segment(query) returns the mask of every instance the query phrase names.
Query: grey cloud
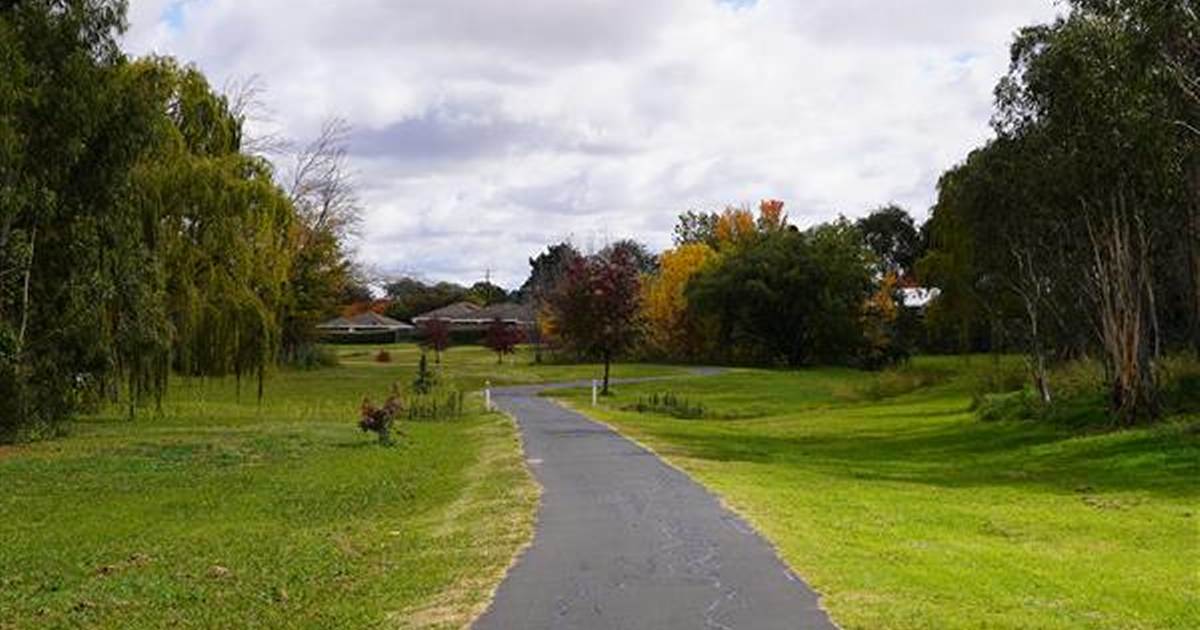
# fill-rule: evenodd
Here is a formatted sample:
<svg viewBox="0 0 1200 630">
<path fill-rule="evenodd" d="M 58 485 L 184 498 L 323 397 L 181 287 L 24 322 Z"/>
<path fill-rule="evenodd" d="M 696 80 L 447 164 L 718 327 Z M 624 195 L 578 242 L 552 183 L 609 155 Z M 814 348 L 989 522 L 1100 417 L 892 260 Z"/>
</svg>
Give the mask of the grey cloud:
<svg viewBox="0 0 1200 630">
<path fill-rule="evenodd" d="M 919 0 L 903 3 L 860 0 L 764 0 L 732 9 L 716 0 L 344 0 L 205 0 L 188 3 L 180 29 L 166 28 L 161 18 L 165 0 L 133 0 L 129 46 L 136 52 L 157 51 L 196 61 L 218 86 L 230 76 L 263 75 L 280 131 L 303 140 L 327 113 L 345 115 L 356 128 L 350 155 L 368 212 L 359 249 L 365 262 L 389 270 L 418 270 L 433 278 L 473 282 L 489 267 L 510 286 L 524 278 L 528 259 L 546 244 L 569 236 L 582 247 L 625 235 L 665 247 L 677 212 L 781 197 L 796 224 L 805 225 L 895 200 L 920 213 L 932 201 L 937 175 L 987 136 L 993 84 L 1006 65 L 1009 36 L 1020 26 L 1055 15 L 1054 0 Z"/>
<path fill-rule="evenodd" d="M 579 137 L 567 129 L 544 122 L 513 120 L 497 113 L 498 109 L 474 107 L 465 108 L 441 107 L 418 116 L 400 120 L 380 129 L 359 129 L 352 135 L 350 147 L 353 154 L 368 158 L 387 158 L 404 164 L 415 163 L 427 167 L 442 163 L 489 158 L 502 158 L 508 155 L 542 151 L 566 153 L 573 152 L 598 155 L 620 155 L 636 151 L 635 147 L 616 142 L 606 142 Z"/>
</svg>

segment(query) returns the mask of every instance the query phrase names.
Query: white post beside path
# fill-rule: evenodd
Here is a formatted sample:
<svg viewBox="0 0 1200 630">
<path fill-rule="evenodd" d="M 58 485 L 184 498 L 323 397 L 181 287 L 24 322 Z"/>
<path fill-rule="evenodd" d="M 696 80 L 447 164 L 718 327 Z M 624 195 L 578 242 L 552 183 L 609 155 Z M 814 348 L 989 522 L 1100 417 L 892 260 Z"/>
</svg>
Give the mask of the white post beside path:
<svg viewBox="0 0 1200 630">
<path fill-rule="evenodd" d="M 489 412 L 493 410 L 491 398 L 491 389 L 490 380 L 485 381 L 485 409 Z"/>
<path fill-rule="evenodd" d="M 591 397 L 592 405 L 593 407 L 597 405 L 598 398 L 598 383 L 596 379 L 592 379 Z"/>
</svg>

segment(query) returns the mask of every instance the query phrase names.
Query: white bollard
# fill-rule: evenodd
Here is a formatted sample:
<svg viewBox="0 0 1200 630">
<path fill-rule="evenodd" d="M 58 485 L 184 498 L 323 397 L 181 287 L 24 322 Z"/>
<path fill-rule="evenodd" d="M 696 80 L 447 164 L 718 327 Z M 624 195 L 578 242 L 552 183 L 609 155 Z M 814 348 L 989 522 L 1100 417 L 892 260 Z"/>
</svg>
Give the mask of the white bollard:
<svg viewBox="0 0 1200 630">
<path fill-rule="evenodd" d="M 485 381 L 485 409 L 489 412 L 493 410 L 491 398 L 491 389 L 490 380 Z"/>
<path fill-rule="evenodd" d="M 592 406 L 596 406 L 598 401 L 598 383 L 596 379 L 593 379 L 591 392 Z"/>
</svg>

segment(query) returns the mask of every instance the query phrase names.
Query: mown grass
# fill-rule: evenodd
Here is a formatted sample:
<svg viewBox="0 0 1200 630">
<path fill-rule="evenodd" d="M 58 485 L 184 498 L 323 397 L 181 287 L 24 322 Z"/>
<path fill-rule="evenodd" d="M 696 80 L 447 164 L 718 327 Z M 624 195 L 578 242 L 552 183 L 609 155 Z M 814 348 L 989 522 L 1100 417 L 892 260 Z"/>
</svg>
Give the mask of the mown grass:
<svg viewBox="0 0 1200 630">
<path fill-rule="evenodd" d="M 384 398 L 392 381 L 411 382 L 418 353 L 414 346 L 389 346 L 393 361 L 386 364 L 345 356 L 341 367 L 272 374 L 260 405 L 249 383 L 240 391 L 232 380 L 177 380 L 160 410 L 143 409 L 131 423 L 120 408 L 77 422 L 63 439 L 0 449 L 0 628 L 53 627 L 159 628 L 164 627 L 460 627 L 483 608 L 517 549 L 530 539 L 537 491 L 523 463 L 515 428 L 507 417 L 483 413 L 478 395 L 468 397 L 469 413 L 454 421 L 403 423 L 396 448 L 382 448 L 355 427 L 361 397 Z M 452 348 L 440 365 L 444 378 L 470 389 L 487 380 L 502 383 L 597 374 L 597 366 L 527 367 L 524 355 L 501 367 L 483 348 Z M 668 369 L 644 367 L 638 373 L 663 373 Z M 367 348 L 338 348 L 344 356 Z"/>
<path fill-rule="evenodd" d="M 497 354 L 479 346 L 455 346 L 442 353 L 442 363 L 435 363 L 435 354 L 430 350 L 427 355 L 430 368 L 441 368 L 463 387 L 470 389 L 480 389 L 487 380 L 495 386 L 585 380 L 602 377 L 602 367 L 595 364 L 566 364 L 547 360 L 541 363 L 535 363 L 533 350 L 527 346 L 519 346 L 514 354 L 506 356 L 501 364 L 497 364 Z M 399 344 L 350 346 L 337 346 L 336 351 L 341 363 L 348 366 L 379 369 L 404 365 L 415 366 L 422 351 L 413 343 Z M 687 367 L 664 365 L 633 363 L 617 363 L 611 367 L 611 377 L 615 379 L 687 375 Z M 375 359 L 380 350 L 387 352 L 391 362 L 381 362 Z"/>
<path fill-rule="evenodd" d="M 1154 428 L 1114 432 L 1086 432 L 1034 422 L 980 422 L 969 410 L 979 373 L 997 368 L 989 359 L 921 358 L 910 369 L 953 373 L 955 377 L 892 396 L 877 397 L 879 376 L 841 370 L 768 371 L 738 370 L 718 376 L 673 380 L 671 390 L 719 412 L 754 411 L 752 419 L 687 420 L 620 409 L 663 385 L 625 385 L 594 410 L 583 391 L 556 392 L 559 396 L 649 446 L 717 492 L 729 505 L 750 519 L 776 545 L 787 562 L 821 592 L 834 620 L 848 628 L 1200 628 L 1200 415 L 1178 416 Z"/>
</svg>

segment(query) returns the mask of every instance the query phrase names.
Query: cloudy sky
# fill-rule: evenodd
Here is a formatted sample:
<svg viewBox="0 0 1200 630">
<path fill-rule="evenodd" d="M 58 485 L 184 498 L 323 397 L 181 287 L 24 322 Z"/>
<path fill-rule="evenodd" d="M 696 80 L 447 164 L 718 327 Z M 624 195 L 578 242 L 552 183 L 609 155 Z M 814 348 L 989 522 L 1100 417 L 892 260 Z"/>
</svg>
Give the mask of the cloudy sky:
<svg viewBox="0 0 1200 630">
<path fill-rule="evenodd" d="M 769 198 L 785 199 L 792 222 L 802 227 L 841 215 L 855 216 L 893 200 L 923 218 L 934 197 L 936 177 L 989 135 L 992 88 L 1007 66 L 1007 45 L 1017 27 L 1053 18 L 1059 7 L 1051 0 L 256 0 L 132 0 L 126 46 L 131 53 L 158 52 L 197 63 L 216 85 L 257 75 L 263 80 L 271 123 L 290 138 L 308 138 L 330 114 L 342 116 L 354 126 L 351 154 L 366 212 L 358 258 L 380 271 L 472 283 L 491 270 L 493 280 L 513 288 L 526 277 L 528 256 L 566 237 L 586 249 L 629 235 L 657 249 L 668 247 L 675 216 L 685 208 L 712 209 Z"/>
</svg>

